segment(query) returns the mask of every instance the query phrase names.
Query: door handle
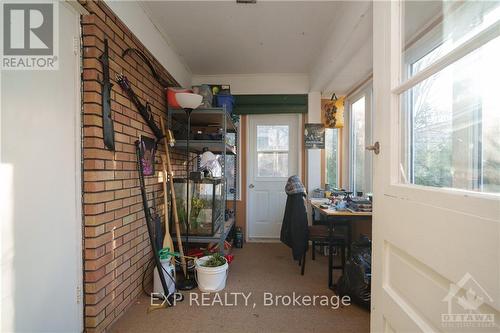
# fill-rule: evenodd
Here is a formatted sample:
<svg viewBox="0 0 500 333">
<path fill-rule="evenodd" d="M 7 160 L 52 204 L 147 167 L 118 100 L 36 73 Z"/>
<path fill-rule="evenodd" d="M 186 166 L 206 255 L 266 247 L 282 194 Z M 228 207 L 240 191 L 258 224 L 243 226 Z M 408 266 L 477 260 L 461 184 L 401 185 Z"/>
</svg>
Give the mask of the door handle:
<svg viewBox="0 0 500 333">
<path fill-rule="evenodd" d="M 254 184 L 250 184 L 248 187 L 251 189 L 253 189 L 255 187 Z"/>
<path fill-rule="evenodd" d="M 380 152 L 380 145 L 378 141 L 377 141 L 372 145 L 368 146 L 367 145 L 365 149 L 371 151 L 373 151 L 377 156 Z"/>
</svg>

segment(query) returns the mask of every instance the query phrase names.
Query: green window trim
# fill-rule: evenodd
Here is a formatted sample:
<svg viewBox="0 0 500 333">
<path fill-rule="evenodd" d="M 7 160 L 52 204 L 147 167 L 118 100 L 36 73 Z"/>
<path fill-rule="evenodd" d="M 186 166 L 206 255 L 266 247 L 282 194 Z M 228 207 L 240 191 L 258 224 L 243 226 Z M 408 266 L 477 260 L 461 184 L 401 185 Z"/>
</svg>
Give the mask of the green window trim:
<svg viewBox="0 0 500 333">
<path fill-rule="evenodd" d="M 234 95 L 235 104 L 234 109 L 234 114 L 271 114 L 294 113 L 308 113 L 308 98 L 307 94 L 294 94 L 292 95 Z"/>
</svg>

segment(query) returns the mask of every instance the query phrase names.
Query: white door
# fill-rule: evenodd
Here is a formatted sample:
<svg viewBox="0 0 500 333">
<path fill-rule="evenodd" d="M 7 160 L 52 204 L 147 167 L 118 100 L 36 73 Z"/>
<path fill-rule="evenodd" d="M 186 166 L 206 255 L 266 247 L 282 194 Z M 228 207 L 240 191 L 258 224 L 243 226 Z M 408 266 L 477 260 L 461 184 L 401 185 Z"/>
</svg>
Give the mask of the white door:
<svg viewBox="0 0 500 333">
<path fill-rule="evenodd" d="M 2 71 L 1 76 L 1 88 L 0 195 L 2 268 L 1 281 L 2 305 L 1 310 L 1 332 L 78 332 L 83 330 L 82 261 L 82 236 L 80 150 L 80 62 L 78 49 L 79 31 L 79 14 L 61 1 L 59 7 L 59 69 L 40 71 Z"/>
<path fill-rule="evenodd" d="M 500 41 L 500 4 L 496 2 L 402 2 L 374 2 L 374 141 L 380 141 L 380 153 L 373 156 L 374 170 L 373 265 L 371 332 L 498 332 L 500 317 L 500 149 L 497 142 L 500 137 L 500 98 L 498 92 Z"/>
<path fill-rule="evenodd" d="M 286 200 L 286 195 L 284 188 L 288 177 L 299 173 L 299 147 L 298 143 L 299 121 L 299 115 L 291 114 L 282 114 L 278 115 L 255 115 L 249 116 L 248 129 L 248 162 L 247 166 L 248 182 L 247 232 L 249 240 L 264 239 L 279 239 Z"/>
</svg>

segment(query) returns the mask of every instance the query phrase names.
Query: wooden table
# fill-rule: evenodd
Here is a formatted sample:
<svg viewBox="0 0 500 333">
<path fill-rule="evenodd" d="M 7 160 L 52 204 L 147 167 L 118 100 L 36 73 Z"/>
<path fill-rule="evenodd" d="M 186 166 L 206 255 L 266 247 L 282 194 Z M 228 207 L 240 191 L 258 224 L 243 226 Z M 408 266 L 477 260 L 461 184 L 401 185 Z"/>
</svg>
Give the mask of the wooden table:
<svg viewBox="0 0 500 333">
<path fill-rule="evenodd" d="M 319 206 L 323 203 L 311 201 L 311 204 L 314 210 L 319 213 L 321 223 L 328 225 L 329 235 L 329 248 L 328 271 L 328 284 L 329 288 L 333 289 L 333 248 L 332 244 L 333 232 L 335 226 L 347 227 L 347 256 L 349 257 L 351 252 L 352 232 L 352 222 L 356 220 L 371 220 L 372 216 L 372 212 L 362 212 L 340 211 L 334 209 L 322 208 Z"/>
</svg>

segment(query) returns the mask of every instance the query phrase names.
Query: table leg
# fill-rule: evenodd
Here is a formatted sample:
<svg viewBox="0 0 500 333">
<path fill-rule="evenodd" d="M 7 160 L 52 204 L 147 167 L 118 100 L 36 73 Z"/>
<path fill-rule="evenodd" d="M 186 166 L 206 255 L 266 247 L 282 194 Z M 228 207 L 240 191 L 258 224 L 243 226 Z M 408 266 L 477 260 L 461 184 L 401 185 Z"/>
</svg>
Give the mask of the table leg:
<svg viewBox="0 0 500 333">
<path fill-rule="evenodd" d="M 333 290 L 333 223 L 330 223 L 330 221 L 328 221 L 328 217 L 326 218 L 328 225 L 329 239 L 328 243 L 329 247 L 328 256 L 328 287 Z"/>
<path fill-rule="evenodd" d="M 352 221 L 348 221 L 347 226 L 347 243 L 348 241 L 347 248 L 347 257 L 350 258 L 351 252 L 352 234 Z"/>
</svg>

